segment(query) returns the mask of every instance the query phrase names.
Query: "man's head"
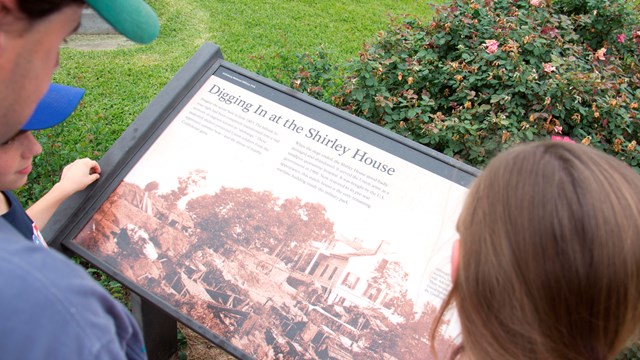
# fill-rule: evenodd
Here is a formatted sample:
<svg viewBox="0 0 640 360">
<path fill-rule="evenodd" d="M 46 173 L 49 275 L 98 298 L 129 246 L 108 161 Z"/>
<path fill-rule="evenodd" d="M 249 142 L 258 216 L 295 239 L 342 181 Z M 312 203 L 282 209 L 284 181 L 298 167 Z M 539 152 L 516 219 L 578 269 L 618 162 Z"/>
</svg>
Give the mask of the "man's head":
<svg viewBox="0 0 640 360">
<path fill-rule="evenodd" d="M 80 0 L 0 0 L 0 145 L 14 136 L 31 115 L 36 105 L 48 88 L 53 74 L 59 63 L 59 45 L 79 27 L 81 14 L 85 2 Z M 157 36 L 159 29 L 158 21 L 156 15 L 143 0 L 87 0 L 88 4 L 124 35 L 137 42 L 144 43 L 150 42 Z"/>
</svg>

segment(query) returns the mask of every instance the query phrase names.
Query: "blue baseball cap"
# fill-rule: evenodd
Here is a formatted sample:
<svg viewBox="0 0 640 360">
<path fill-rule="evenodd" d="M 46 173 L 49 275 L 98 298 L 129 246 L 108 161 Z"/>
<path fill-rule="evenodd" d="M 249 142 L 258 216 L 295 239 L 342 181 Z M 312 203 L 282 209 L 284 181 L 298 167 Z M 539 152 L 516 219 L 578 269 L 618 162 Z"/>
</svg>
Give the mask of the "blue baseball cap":
<svg viewBox="0 0 640 360">
<path fill-rule="evenodd" d="M 50 84 L 50 87 L 38 104 L 30 118 L 21 129 L 28 131 L 44 129 L 52 127 L 62 122 L 70 116 L 77 107 L 85 93 L 85 89 L 56 84 Z"/>
</svg>

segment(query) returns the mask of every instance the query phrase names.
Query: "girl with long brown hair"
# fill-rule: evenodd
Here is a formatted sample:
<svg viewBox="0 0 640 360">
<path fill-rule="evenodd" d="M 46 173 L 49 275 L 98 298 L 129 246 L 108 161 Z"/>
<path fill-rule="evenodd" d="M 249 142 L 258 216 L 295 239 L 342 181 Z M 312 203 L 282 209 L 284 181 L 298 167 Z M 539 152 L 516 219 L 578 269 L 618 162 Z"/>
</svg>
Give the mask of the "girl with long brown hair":
<svg viewBox="0 0 640 360">
<path fill-rule="evenodd" d="M 455 305 L 462 329 L 462 342 L 449 354 L 449 358 L 494 359 L 613 359 L 628 342 L 636 337 L 640 328 L 640 176 L 620 160 L 583 145 L 560 142 L 542 142 L 518 146 L 496 156 L 472 185 L 457 225 L 460 239 L 453 257 L 452 288 L 437 317 L 431 332 L 432 344 L 446 311 Z"/>
</svg>

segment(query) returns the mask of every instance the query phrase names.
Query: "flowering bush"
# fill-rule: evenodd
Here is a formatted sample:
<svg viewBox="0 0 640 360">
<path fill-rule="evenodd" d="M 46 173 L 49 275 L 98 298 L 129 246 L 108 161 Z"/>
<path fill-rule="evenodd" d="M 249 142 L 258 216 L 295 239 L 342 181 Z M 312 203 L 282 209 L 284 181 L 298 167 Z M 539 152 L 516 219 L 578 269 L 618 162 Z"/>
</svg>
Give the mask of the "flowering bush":
<svg viewBox="0 0 640 360">
<path fill-rule="evenodd" d="M 608 42 L 613 42 L 616 36 L 620 36 L 619 30 L 632 25 L 635 21 L 635 13 L 631 7 L 627 5 L 627 2 L 621 1 L 585 0 L 554 0 L 553 5 L 554 9 L 559 12 L 566 15 L 571 16 L 575 24 L 575 28 L 576 32 L 587 45 L 594 49 L 600 48 Z"/>
<path fill-rule="evenodd" d="M 423 22 L 415 18 L 397 19 L 360 53 L 359 60 L 347 65 L 342 86 L 330 89 L 317 86 L 305 67 L 311 64 L 318 70 L 318 62 L 307 58 L 292 86 L 301 90 L 313 88 L 316 96 L 321 93 L 323 100 L 331 99 L 334 105 L 425 145 L 478 167 L 483 167 L 496 151 L 520 142 L 556 136 L 568 136 L 578 142 L 599 148 L 639 168 L 640 154 L 636 146 L 640 129 L 638 106 L 640 102 L 640 79 L 639 70 L 640 31 L 626 2 L 613 0 L 602 2 L 587 0 L 555 1 L 553 7 L 545 0 L 452 0 L 448 5 L 435 7 L 436 14 L 431 21 Z M 595 34 L 612 23 L 611 14 L 622 16 L 606 34 Z"/>
</svg>

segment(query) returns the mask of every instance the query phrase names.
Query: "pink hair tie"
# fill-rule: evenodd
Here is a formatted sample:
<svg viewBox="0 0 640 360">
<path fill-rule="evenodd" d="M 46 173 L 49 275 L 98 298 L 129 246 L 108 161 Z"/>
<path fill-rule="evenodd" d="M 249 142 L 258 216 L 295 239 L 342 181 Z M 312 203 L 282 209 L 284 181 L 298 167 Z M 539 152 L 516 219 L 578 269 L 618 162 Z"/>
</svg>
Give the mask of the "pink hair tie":
<svg viewBox="0 0 640 360">
<path fill-rule="evenodd" d="M 576 142 L 569 137 L 568 136 L 552 135 L 551 138 L 552 141 L 565 142 L 575 143 Z"/>
</svg>

